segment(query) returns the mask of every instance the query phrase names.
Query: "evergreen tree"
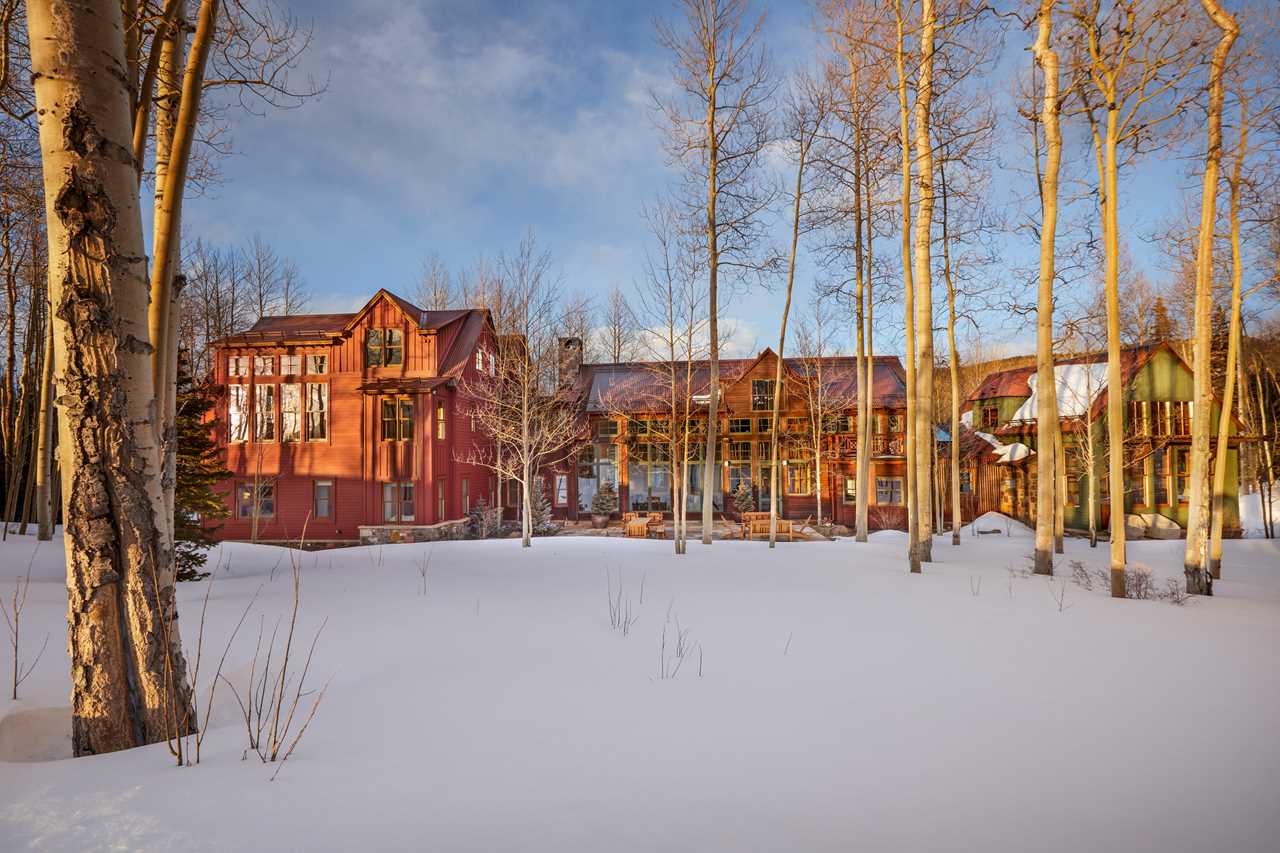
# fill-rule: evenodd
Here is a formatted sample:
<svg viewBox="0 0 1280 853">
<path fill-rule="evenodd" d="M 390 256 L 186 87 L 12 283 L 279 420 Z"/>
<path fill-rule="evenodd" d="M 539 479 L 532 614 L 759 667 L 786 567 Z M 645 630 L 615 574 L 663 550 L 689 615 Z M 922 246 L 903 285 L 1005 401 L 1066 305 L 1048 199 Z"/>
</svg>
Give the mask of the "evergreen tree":
<svg viewBox="0 0 1280 853">
<path fill-rule="evenodd" d="M 207 560 L 206 550 L 213 544 L 212 534 L 215 529 L 205 526 L 208 521 L 227 517 L 228 513 L 223 499 L 213 488 L 232 476 L 225 468 L 221 452 L 213 436 L 213 424 L 207 417 L 215 405 L 214 387 L 208 381 L 196 383 L 189 374 L 185 358 L 180 358 L 177 380 L 176 413 L 176 483 L 174 513 L 175 555 L 178 581 L 199 580 L 209 574 L 200 570 Z"/>
<path fill-rule="evenodd" d="M 550 503 L 547 496 L 544 481 L 539 477 L 531 484 L 529 489 L 531 530 L 534 535 L 549 535 L 556 532 L 556 527 L 552 520 Z"/>
<path fill-rule="evenodd" d="M 1210 357 L 1210 364 L 1212 388 L 1219 389 L 1224 387 L 1229 326 L 1228 315 L 1221 305 L 1214 306 L 1210 327 L 1211 352 Z"/>
</svg>

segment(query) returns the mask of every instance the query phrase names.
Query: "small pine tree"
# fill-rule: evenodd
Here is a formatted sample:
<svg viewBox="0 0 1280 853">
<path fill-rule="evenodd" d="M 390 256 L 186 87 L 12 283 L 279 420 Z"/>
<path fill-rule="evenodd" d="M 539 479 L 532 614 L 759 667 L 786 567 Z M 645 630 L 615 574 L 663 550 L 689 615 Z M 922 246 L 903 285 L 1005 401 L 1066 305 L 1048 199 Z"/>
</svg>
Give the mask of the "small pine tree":
<svg viewBox="0 0 1280 853">
<path fill-rule="evenodd" d="M 743 480 L 739 484 L 733 494 L 733 500 L 735 508 L 740 515 L 747 512 L 755 511 L 756 507 L 756 502 L 754 492 L 749 481 Z"/>
<path fill-rule="evenodd" d="M 224 466 L 221 452 L 213 436 L 213 423 L 206 418 L 217 402 L 210 382 L 195 383 L 188 372 L 185 359 L 180 356 L 177 380 L 176 407 L 176 476 L 174 508 L 175 560 L 178 581 L 199 580 L 209 574 L 200 570 L 207 560 L 206 550 L 213 545 L 212 533 L 216 529 L 205 526 L 208 521 L 227 517 L 228 513 L 224 502 L 214 487 L 232 476 Z"/>
<path fill-rule="evenodd" d="M 618 494 L 612 481 L 605 481 L 592 498 L 592 513 L 598 515 L 610 515 L 618 509 Z"/>
<path fill-rule="evenodd" d="M 547 535 L 555 533 L 557 529 L 551 518 L 551 507 L 545 491 L 545 485 L 540 477 L 530 485 L 531 528 L 534 535 Z"/>
</svg>

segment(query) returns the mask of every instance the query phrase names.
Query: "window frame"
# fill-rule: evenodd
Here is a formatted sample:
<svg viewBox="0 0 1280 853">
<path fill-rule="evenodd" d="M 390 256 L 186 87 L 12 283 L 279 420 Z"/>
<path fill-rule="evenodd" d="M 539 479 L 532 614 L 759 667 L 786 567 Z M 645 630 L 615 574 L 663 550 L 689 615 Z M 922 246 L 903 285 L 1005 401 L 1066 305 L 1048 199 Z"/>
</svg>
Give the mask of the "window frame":
<svg viewBox="0 0 1280 853">
<path fill-rule="evenodd" d="M 254 376 L 275 376 L 275 355 L 254 355 L 252 369 Z"/>
<path fill-rule="evenodd" d="M 252 432 L 251 423 L 253 419 L 249 391 L 250 386 L 246 384 L 230 384 L 228 388 L 228 443 L 238 444 L 247 442 Z"/>
<path fill-rule="evenodd" d="M 253 385 L 253 441 L 261 443 L 273 443 L 277 441 L 278 432 L 277 428 L 276 385 L 271 383 L 263 383 Z"/>
<path fill-rule="evenodd" d="M 772 411 L 776 394 L 775 381 L 771 379 L 751 379 L 751 408 L 752 412 Z"/>
<path fill-rule="evenodd" d="M 303 408 L 304 416 L 304 441 L 326 442 L 330 441 L 329 418 L 329 383 L 305 383 Z M 312 426 L 318 422 L 322 427 L 323 435 L 316 436 Z M 323 404 L 318 408 L 313 407 L 313 401 Z M 313 394 L 312 389 L 318 389 L 318 393 Z"/>
<path fill-rule="evenodd" d="M 332 519 L 334 510 L 334 481 L 330 479 L 315 479 L 313 485 L 312 516 L 316 519 Z M 324 498 L 324 503 L 327 510 L 322 513 L 320 492 L 322 488 L 326 490 L 326 494 Z"/>
<path fill-rule="evenodd" d="M 381 397 L 379 407 L 379 435 L 381 441 L 408 442 L 413 441 L 414 411 L 414 399 L 410 396 L 398 395 Z"/>
<path fill-rule="evenodd" d="M 303 435 L 303 411 L 302 388 L 300 383 L 281 383 L 279 398 L 280 424 L 279 439 L 281 443 L 297 443 L 302 441 Z"/>
<path fill-rule="evenodd" d="M 435 409 L 435 427 L 434 434 L 436 440 L 445 440 L 447 436 L 445 403 L 442 401 L 437 401 Z"/>
<path fill-rule="evenodd" d="M 876 506 L 902 506 L 904 495 L 903 477 L 890 475 L 882 477 L 876 476 Z M 883 494 L 888 494 L 888 499 L 881 500 Z M 897 498 L 893 500 L 895 493 Z"/>
<path fill-rule="evenodd" d="M 305 369 L 306 375 L 328 375 L 328 354 L 307 354 L 305 357 Z"/>
<path fill-rule="evenodd" d="M 752 434 L 752 418 L 748 417 L 730 418 L 728 422 L 728 427 L 727 434 L 734 435 Z"/>
<path fill-rule="evenodd" d="M 275 485 L 274 481 L 261 481 L 256 483 L 252 480 L 243 480 L 236 485 L 236 518 L 253 520 L 255 516 L 254 506 L 258 507 L 255 515 L 259 519 L 275 519 L 276 502 Z M 245 496 L 248 492 L 248 507 L 246 512 Z M 269 512 L 262 509 L 263 505 L 269 507 Z M 255 486 L 257 498 L 254 498 Z"/>
<path fill-rule="evenodd" d="M 416 508 L 414 504 L 414 481 L 383 481 L 381 493 L 382 507 L 382 520 L 384 524 L 411 524 L 416 523 Z"/>
<path fill-rule="evenodd" d="M 280 376 L 296 376 L 302 374 L 303 360 L 302 356 L 297 354 L 286 354 L 280 356 Z"/>
</svg>

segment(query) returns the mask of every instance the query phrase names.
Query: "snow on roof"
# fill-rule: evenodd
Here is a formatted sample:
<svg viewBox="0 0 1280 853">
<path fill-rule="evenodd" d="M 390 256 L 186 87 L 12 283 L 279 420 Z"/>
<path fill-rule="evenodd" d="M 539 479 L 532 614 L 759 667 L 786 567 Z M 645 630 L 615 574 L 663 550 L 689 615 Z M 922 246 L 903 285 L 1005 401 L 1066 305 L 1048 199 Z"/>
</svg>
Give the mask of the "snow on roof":
<svg viewBox="0 0 1280 853">
<path fill-rule="evenodd" d="M 1036 452 L 1023 443 L 1016 442 L 1014 443 L 1000 446 L 994 450 L 995 454 L 1000 457 L 997 464 L 1011 464 L 1033 455 Z"/>
<path fill-rule="evenodd" d="M 1055 364 L 1055 387 L 1059 417 L 1079 417 L 1084 415 L 1092 402 L 1106 387 L 1106 375 L 1107 367 L 1106 362 Z M 1038 401 L 1036 385 L 1037 376 L 1033 373 L 1027 380 L 1031 394 L 1014 413 L 1010 421 L 1035 421 Z"/>
</svg>

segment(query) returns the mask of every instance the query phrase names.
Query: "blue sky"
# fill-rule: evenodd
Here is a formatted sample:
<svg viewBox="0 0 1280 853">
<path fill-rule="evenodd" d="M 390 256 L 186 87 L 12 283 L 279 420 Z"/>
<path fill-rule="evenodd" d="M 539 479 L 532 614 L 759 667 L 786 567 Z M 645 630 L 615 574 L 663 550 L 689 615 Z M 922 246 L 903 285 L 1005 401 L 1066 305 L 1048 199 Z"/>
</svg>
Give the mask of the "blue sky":
<svg viewBox="0 0 1280 853">
<path fill-rule="evenodd" d="M 412 295 L 423 259 L 435 252 L 454 270 L 513 247 L 529 227 L 554 253 L 569 290 L 605 294 L 615 284 L 628 288 L 639 278 L 646 237 L 640 209 L 672 179 L 648 93 L 668 80 L 668 59 L 654 43 L 652 17 L 672 10 L 670 4 L 552 0 L 537 3 L 293 0 L 292 11 L 314 25 L 314 41 L 300 72 L 329 78 L 328 92 L 297 109 L 233 117 L 234 154 L 221 162 L 222 183 L 186 206 L 186 235 L 228 245 L 258 234 L 296 262 L 312 292 L 312 310 L 349 310 L 381 286 Z M 817 53 L 808 3 L 771 5 L 765 37 L 779 69 L 791 68 Z M 777 290 L 741 294 L 723 309 L 739 330 L 732 347 L 743 353 L 775 340 L 781 295 Z M 1123 213 L 1149 225 L 1175 202 L 1181 167 L 1151 165 L 1134 176 Z M 984 343 L 1020 346 L 1028 332 L 999 312 L 990 317 Z M 1023 32 L 1010 32 L 1001 69 L 1025 62 Z M 806 294 L 819 270 L 803 256 L 797 274 L 798 291 Z M 1006 170 L 992 190 L 1012 196 L 1025 176 Z M 1030 257 L 1024 237 L 1007 239 L 1007 264 Z M 898 346 L 896 331 L 888 323 L 877 333 L 881 351 Z M 996 71 L 989 83 L 998 95 L 1011 89 L 1006 71 Z M 1004 145 L 1014 166 L 1021 143 L 1009 138 Z M 1138 243 L 1134 254 L 1149 267 L 1151 248 Z M 1007 278 L 1008 268 L 988 274 Z"/>
</svg>

